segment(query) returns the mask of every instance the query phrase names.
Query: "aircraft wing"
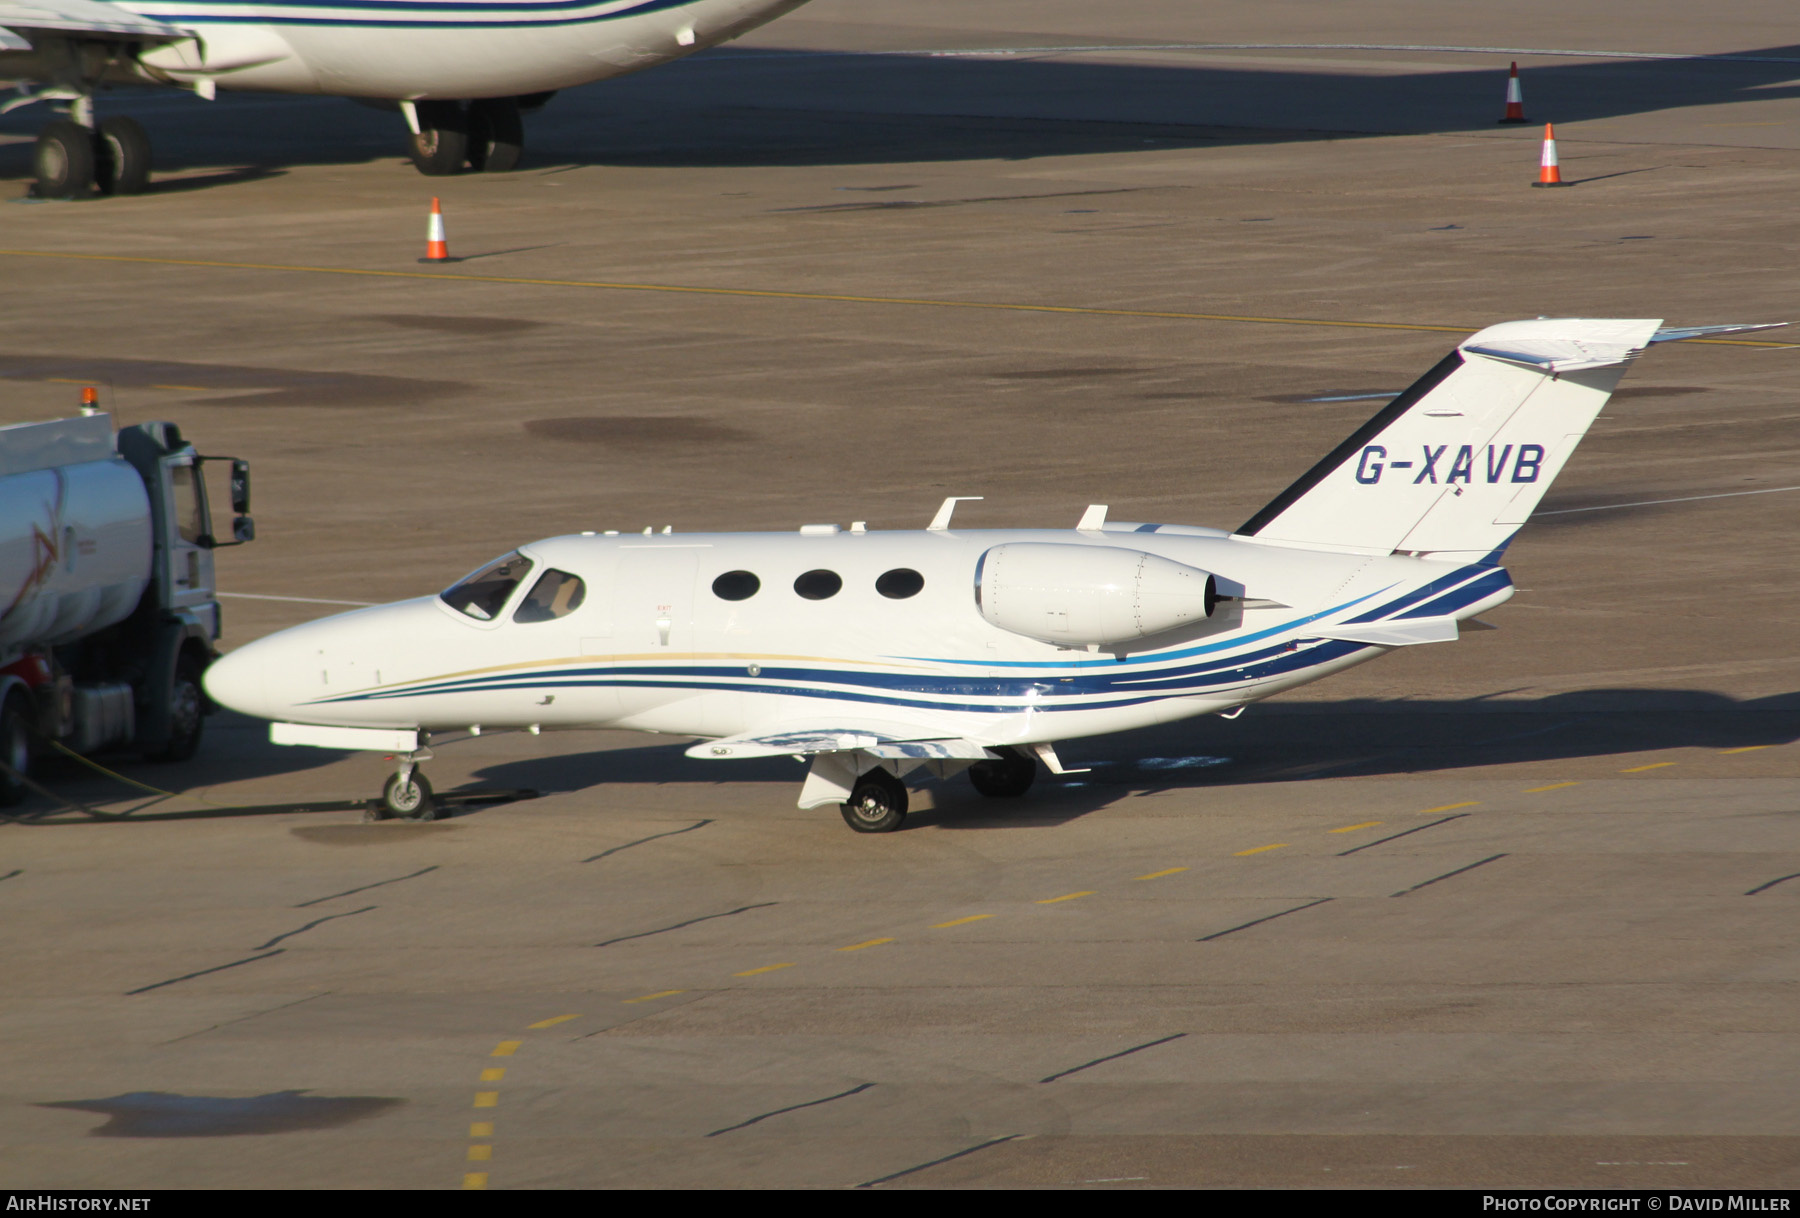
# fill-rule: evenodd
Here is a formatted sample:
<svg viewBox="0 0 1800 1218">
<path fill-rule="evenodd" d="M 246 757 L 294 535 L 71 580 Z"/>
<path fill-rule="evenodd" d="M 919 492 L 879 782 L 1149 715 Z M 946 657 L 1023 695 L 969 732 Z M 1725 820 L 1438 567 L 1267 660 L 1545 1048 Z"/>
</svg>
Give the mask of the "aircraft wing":
<svg viewBox="0 0 1800 1218">
<path fill-rule="evenodd" d="M 741 759 L 789 755 L 799 756 L 858 751 L 880 758 L 921 760 L 950 759 L 978 760 L 993 756 L 982 746 L 964 738 L 921 733 L 917 728 L 864 721 L 834 721 L 779 730 L 744 734 L 698 743 L 686 751 L 687 756 L 704 760 Z"/>
<path fill-rule="evenodd" d="M 35 2 L 0 0 L 0 32 L 9 32 L 29 43 L 31 33 L 40 32 L 81 34 L 96 38 L 138 41 L 174 41 L 193 36 L 189 31 L 131 13 L 112 4 L 89 0 L 39 0 Z"/>
</svg>

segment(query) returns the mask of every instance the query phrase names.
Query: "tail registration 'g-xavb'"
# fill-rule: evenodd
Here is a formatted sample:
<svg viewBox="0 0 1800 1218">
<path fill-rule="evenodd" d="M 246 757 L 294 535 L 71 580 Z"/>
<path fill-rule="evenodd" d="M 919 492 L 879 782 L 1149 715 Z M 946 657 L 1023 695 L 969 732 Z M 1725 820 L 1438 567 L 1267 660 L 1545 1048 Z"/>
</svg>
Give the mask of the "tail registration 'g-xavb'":
<svg viewBox="0 0 1800 1218">
<path fill-rule="evenodd" d="M 892 831 L 905 819 L 908 778 L 946 778 L 963 771 L 988 796 L 1022 796 L 1042 764 L 1063 773 L 1053 742 L 1236 709 L 1401 647 L 1456 640 L 1460 623 L 1509 599 L 1513 587 L 1499 561 L 1633 361 L 1649 344 L 1764 326 L 1665 330 L 1654 320 L 1541 319 L 1500 324 L 1474 334 L 1238 530 L 1107 521 L 1104 506 L 1089 506 L 1074 529 L 958 530 L 948 500 L 928 529 L 908 533 L 813 525 L 785 534 L 578 534 L 537 541 L 485 566 L 437 596 L 366 609 L 292 628 L 239 649 L 209 670 L 207 689 L 222 704 L 273 720 L 277 742 L 386 750 L 410 743 L 383 797 L 393 814 L 432 816 L 431 790 L 418 770 L 433 732 L 615 727 L 703 737 L 688 755 L 719 760 L 788 754 L 811 763 L 800 805 L 838 804 L 855 830 Z"/>
</svg>

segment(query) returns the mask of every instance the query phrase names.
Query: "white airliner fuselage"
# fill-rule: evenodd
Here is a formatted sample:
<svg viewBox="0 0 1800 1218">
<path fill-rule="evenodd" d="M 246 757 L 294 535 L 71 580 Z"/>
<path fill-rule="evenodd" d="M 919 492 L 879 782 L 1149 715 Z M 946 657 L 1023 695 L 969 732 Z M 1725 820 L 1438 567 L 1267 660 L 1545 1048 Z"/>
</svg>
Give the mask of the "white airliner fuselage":
<svg viewBox="0 0 1800 1218">
<path fill-rule="evenodd" d="M 515 168 L 523 141 L 522 113 L 542 104 L 554 91 L 662 64 L 731 39 L 802 4 L 802 0 L 253 0 L 0 0 L 0 79 L 36 83 L 0 109 L 0 113 L 37 100 L 62 104 L 68 118 L 47 124 L 36 149 L 37 194 L 52 197 L 82 197 L 97 187 L 103 193 L 137 193 L 149 183 L 149 136 L 128 116 L 96 117 L 93 95 L 109 83 L 156 84 L 190 89 L 209 100 L 222 90 L 332 95 L 395 104 L 407 121 L 415 165 L 429 175 Z"/>
<path fill-rule="evenodd" d="M 430 805 L 413 768 L 433 732 L 604 727 L 701 736 L 690 757 L 724 759 L 790 754 L 813 759 L 800 806 L 838 802 L 854 829 L 895 829 L 905 815 L 905 776 L 968 771 L 984 794 L 1021 795 L 1040 762 L 1061 773 L 1054 742 L 1235 709 L 1401 647 L 1455 640 L 1460 623 L 1509 599 L 1513 585 L 1498 561 L 1636 356 L 1650 344 L 1750 326 L 1661 331 L 1658 321 L 1544 319 L 1490 326 L 1461 345 L 1235 533 L 1184 526 L 1108 522 L 1097 504 L 1070 530 L 958 530 L 950 500 L 925 531 L 879 532 L 817 524 L 784 534 L 582 534 L 539 540 L 493 562 L 438 595 L 326 618 L 247 645 L 212 666 L 206 687 L 219 703 L 272 720 L 276 742 L 398 751 L 403 759 L 385 797 L 403 815 Z"/>
</svg>

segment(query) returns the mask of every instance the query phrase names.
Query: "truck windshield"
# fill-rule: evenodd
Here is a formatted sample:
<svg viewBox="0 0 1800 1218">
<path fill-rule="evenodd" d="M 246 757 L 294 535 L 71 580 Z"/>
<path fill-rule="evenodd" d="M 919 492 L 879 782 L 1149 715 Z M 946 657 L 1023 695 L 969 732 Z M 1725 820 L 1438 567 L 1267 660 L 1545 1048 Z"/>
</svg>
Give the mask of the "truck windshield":
<svg viewBox="0 0 1800 1218">
<path fill-rule="evenodd" d="M 209 530 L 204 498 L 197 469 L 191 464 L 177 464 L 171 470 L 176 522 L 179 535 L 184 542 L 198 545 Z"/>
<path fill-rule="evenodd" d="M 496 617 L 514 590 L 531 570 L 532 562 L 515 551 L 481 568 L 441 593 L 439 598 L 449 606 L 477 620 L 488 621 Z"/>
</svg>

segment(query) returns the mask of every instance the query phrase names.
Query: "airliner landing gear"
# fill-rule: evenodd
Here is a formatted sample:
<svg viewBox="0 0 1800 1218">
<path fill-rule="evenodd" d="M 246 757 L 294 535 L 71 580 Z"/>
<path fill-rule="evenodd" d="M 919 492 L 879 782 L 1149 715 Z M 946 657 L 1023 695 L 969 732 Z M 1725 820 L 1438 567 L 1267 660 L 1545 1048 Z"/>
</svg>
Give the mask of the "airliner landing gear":
<svg viewBox="0 0 1800 1218">
<path fill-rule="evenodd" d="M 1010 747 L 1000 747 L 991 750 L 1001 755 L 996 759 L 977 761 L 968 771 L 972 785 L 984 796 L 1000 798 L 1022 797 L 1031 787 L 1036 777 L 1037 765 L 1034 758 Z"/>
<path fill-rule="evenodd" d="M 850 799 L 840 806 L 843 819 L 854 830 L 865 833 L 890 832 L 899 829 L 906 816 L 908 804 L 907 790 L 901 780 L 885 769 L 878 767 L 860 776 L 851 791 Z"/>
<path fill-rule="evenodd" d="M 101 194 L 135 195 L 148 188 L 151 160 L 150 140 L 142 126 L 130 117 L 118 116 L 103 120 L 95 130 L 74 119 L 56 119 L 44 126 L 34 149 L 35 196 L 40 198 L 73 199 L 88 197 L 97 187 Z"/>
<path fill-rule="evenodd" d="M 393 818 L 416 821 L 434 821 L 437 817 L 437 809 L 430 784 L 418 768 L 418 763 L 433 757 L 429 749 L 421 749 L 398 759 L 400 765 L 384 786 L 380 800 L 365 813 L 364 821 L 375 821 Z"/>
<path fill-rule="evenodd" d="M 462 173 L 465 167 L 477 172 L 508 172 L 518 167 L 523 148 L 523 128 L 519 98 L 493 98 L 464 103 L 452 101 L 419 101 L 412 104 L 418 130 L 410 135 L 409 152 L 416 169 L 428 176 L 448 176 Z"/>
</svg>

